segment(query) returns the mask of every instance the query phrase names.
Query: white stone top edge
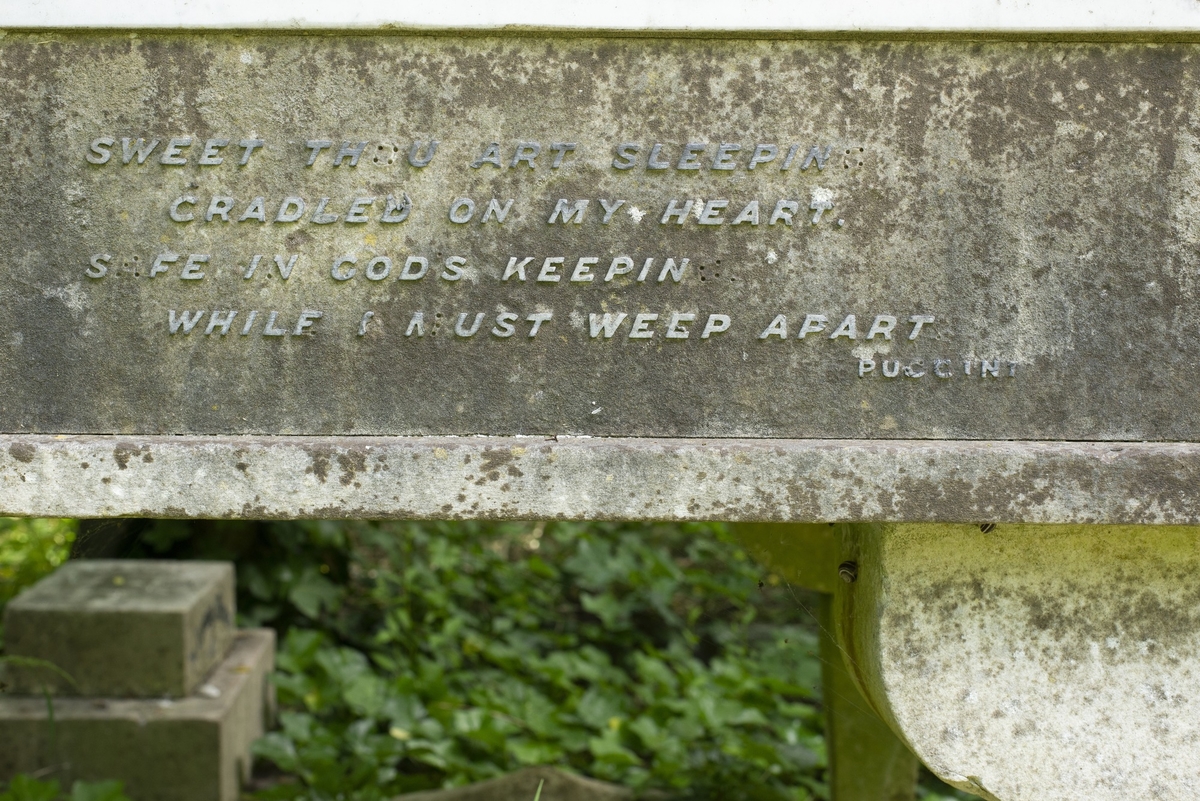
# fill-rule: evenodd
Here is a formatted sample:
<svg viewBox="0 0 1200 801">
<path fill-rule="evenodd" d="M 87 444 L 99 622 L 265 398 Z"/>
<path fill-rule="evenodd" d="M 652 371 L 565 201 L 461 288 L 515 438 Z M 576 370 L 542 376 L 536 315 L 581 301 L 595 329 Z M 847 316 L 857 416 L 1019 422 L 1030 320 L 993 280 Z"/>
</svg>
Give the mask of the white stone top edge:
<svg viewBox="0 0 1200 801">
<path fill-rule="evenodd" d="M 432 2 L 398 2 L 394 0 L 357 0 L 331 3 L 326 0 L 160 0 L 154 3 L 98 3 L 93 0 L 0 0 L 0 28 L 76 28 L 348 30 L 469 30 L 538 29 L 550 32 L 587 31 L 687 33 L 788 32 L 822 34 L 887 33 L 1082 34 L 1161 34 L 1200 33 L 1200 0 L 924 0 L 918 4 L 887 0 L 575 0 L 436 0 Z"/>
</svg>

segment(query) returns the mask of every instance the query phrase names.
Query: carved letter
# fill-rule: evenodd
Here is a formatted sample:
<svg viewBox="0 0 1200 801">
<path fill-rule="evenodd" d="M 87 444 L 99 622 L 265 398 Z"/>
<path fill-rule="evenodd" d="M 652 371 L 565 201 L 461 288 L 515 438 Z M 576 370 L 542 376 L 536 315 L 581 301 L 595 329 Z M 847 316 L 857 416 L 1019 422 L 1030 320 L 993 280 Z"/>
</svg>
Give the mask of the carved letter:
<svg viewBox="0 0 1200 801">
<path fill-rule="evenodd" d="M 289 196 L 282 202 L 275 221 L 278 222 L 288 223 L 297 221 L 303 216 L 306 206 L 305 202 L 301 197 Z"/>
<path fill-rule="evenodd" d="M 181 327 L 184 334 L 190 333 L 204 314 L 204 310 L 196 311 L 193 315 L 186 311 L 182 312 L 178 318 L 175 309 L 169 309 L 169 328 L 170 334 L 175 334 L 179 331 Z"/>
<path fill-rule="evenodd" d="M 344 272 L 341 269 L 343 265 L 348 264 L 352 265 L 356 263 L 356 258 L 351 255 L 345 255 L 335 259 L 331 271 L 331 275 L 335 280 L 344 281 L 352 279 L 356 273 L 356 269 L 352 267 Z"/>
<path fill-rule="evenodd" d="M 626 170 L 630 169 L 636 165 L 636 157 L 640 147 L 635 143 L 622 143 L 616 147 L 616 153 L 617 157 L 613 160 L 612 165 L 615 169 Z"/>
<path fill-rule="evenodd" d="M 669 203 L 667 208 L 661 218 L 660 223 L 665 224 L 673 217 L 675 217 L 677 224 L 681 225 L 685 222 L 686 218 L 692 207 L 693 201 L 689 199 L 684 202 L 682 206 L 673 198 Z"/>
<path fill-rule="evenodd" d="M 669 274 L 676 284 L 682 280 L 683 273 L 689 262 L 689 258 L 683 258 L 677 266 L 674 258 L 667 258 L 657 280 L 660 283 L 664 282 Z"/>
<path fill-rule="evenodd" d="M 405 265 L 399 276 L 399 280 L 418 280 L 424 277 L 428 271 L 429 265 L 428 260 L 422 257 L 410 256 L 406 259 Z"/>
<path fill-rule="evenodd" d="M 100 137 L 92 141 L 89 151 L 85 156 L 86 160 L 90 163 L 98 165 L 107 163 L 111 158 L 112 152 L 108 149 L 115 144 L 115 140 L 111 137 Z"/>
<path fill-rule="evenodd" d="M 910 341 L 916 339 L 925 325 L 933 324 L 935 321 L 935 317 L 931 315 L 914 315 L 909 318 L 909 322 L 914 324 L 908 338 Z"/>
<path fill-rule="evenodd" d="M 391 194 L 387 195 L 384 211 L 379 221 L 386 224 L 393 224 L 402 222 L 408 218 L 411 208 L 411 200 L 407 193 L 403 193 L 399 201 Z"/>
<path fill-rule="evenodd" d="M 293 336 L 300 336 L 306 333 L 307 329 L 311 327 L 315 321 L 324 316 L 322 311 L 305 309 L 300 314 L 296 326 L 292 333 Z"/>
<path fill-rule="evenodd" d="M 106 275 L 108 271 L 108 263 L 113 257 L 109 254 L 96 254 L 91 257 L 89 266 L 85 271 L 85 275 L 90 278 L 97 279 Z"/>
<path fill-rule="evenodd" d="M 614 257 L 611 263 L 604 280 L 608 282 L 612 281 L 615 276 L 631 272 L 634 266 L 634 262 L 631 258 L 624 256 Z"/>
<path fill-rule="evenodd" d="M 509 199 L 502 207 L 497 199 L 493 198 L 489 202 L 481 219 L 482 224 L 488 222 L 494 214 L 497 223 L 503 224 L 507 216 L 514 203 L 514 199 Z"/>
<path fill-rule="evenodd" d="M 467 338 L 473 336 L 479 329 L 485 316 L 483 312 L 476 313 L 472 326 L 468 329 L 465 326 L 468 314 L 464 312 L 459 314 L 455 327 L 455 334 L 460 337 Z"/>
<path fill-rule="evenodd" d="M 869 340 L 873 339 L 877 334 L 888 340 L 892 340 L 892 333 L 897 321 L 896 317 L 889 315 L 879 315 L 875 317 L 865 339 Z"/>
<path fill-rule="evenodd" d="M 555 223 L 560 217 L 562 223 L 570 223 L 581 224 L 583 220 L 586 208 L 589 202 L 587 199 L 578 200 L 572 205 L 567 199 L 559 199 L 547 223 Z"/>
<path fill-rule="evenodd" d="M 431 140 L 428 145 L 424 159 L 419 157 L 420 148 L 422 143 L 419 141 L 414 141 L 408 153 L 408 160 L 411 166 L 420 168 L 428 165 L 432 160 L 437 150 L 438 144 L 438 140 Z"/>
<path fill-rule="evenodd" d="M 797 338 L 803 338 L 810 333 L 818 333 L 825 330 L 828 320 L 825 315 L 808 314 L 803 322 Z"/>
<path fill-rule="evenodd" d="M 491 333 L 495 336 L 502 338 L 512 337 L 515 332 L 515 327 L 511 324 L 520 318 L 518 315 L 510 312 L 503 312 L 497 315 L 495 326 L 491 329 Z"/>
<path fill-rule="evenodd" d="M 525 267 L 533 261 L 533 257 L 527 257 L 518 262 L 517 257 L 510 257 L 508 264 L 502 276 L 502 281 L 506 281 L 514 275 L 517 275 L 519 281 L 526 281 Z"/>
<path fill-rule="evenodd" d="M 540 144 L 536 142 L 520 142 L 516 147 L 513 158 L 510 164 L 510 168 L 515 168 L 523 161 L 527 163 L 530 169 L 535 169 L 534 160 L 541 152 Z"/>
<path fill-rule="evenodd" d="M 760 340 L 764 340 L 773 335 L 780 337 L 782 339 L 786 339 L 788 335 L 787 330 L 787 323 L 785 315 L 780 314 L 776 316 L 768 326 L 758 337 Z"/>
<path fill-rule="evenodd" d="M 669 339 L 685 339 L 689 338 L 689 330 L 681 324 L 695 321 L 697 315 L 690 313 L 673 313 L 669 321 L 665 337 Z"/>
<path fill-rule="evenodd" d="M 846 317 L 843 321 L 833 332 L 828 338 L 835 339 L 841 337 L 846 337 L 852 340 L 857 338 L 856 316 L 852 314 Z"/>
<path fill-rule="evenodd" d="M 175 166 L 186 165 L 186 157 L 182 155 L 182 150 L 190 146 L 192 142 L 191 137 L 178 137 L 170 140 L 160 159 L 160 163 L 164 165 Z"/>
<path fill-rule="evenodd" d="M 170 207 L 169 214 L 170 218 L 177 222 L 186 222 L 191 221 L 195 218 L 191 211 L 185 213 L 180 211 L 180 206 L 187 204 L 193 206 L 196 202 L 196 198 L 192 196 L 181 196 L 173 201 Z"/>
<path fill-rule="evenodd" d="M 653 313 L 639 313 L 635 318 L 627 338 L 644 338 L 648 339 L 653 337 L 654 332 L 649 328 L 650 324 L 658 319 L 658 315 Z"/>
<path fill-rule="evenodd" d="M 731 320 L 730 316 L 722 314 L 710 314 L 701 335 L 701 339 L 707 339 L 713 334 L 721 333 L 727 331 L 731 325 Z"/>
<path fill-rule="evenodd" d="M 532 323 L 528 336 L 531 338 L 535 337 L 539 331 L 542 324 L 552 319 L 554 313 L 550 312 L 539 312 L 527 316 L 526 321 Z"/>
<path fill-rule="evenodd" d="M 491 164 L 496 167 L 502 169 L 502 165 L 499 153 L 499 143 L 493 142 L 487 145 L 483 153 L 474 161 L 469 165 L 473 168 L 479 169 L 483 164 Z"/>
<path fill-rule="evenodd" d="M 469 222 L 474 213 L 474 205 L 473 200 L 466 198 L 457 198 L 452 202 L 449 212 L 449 218 L 453 223 L 462 224 Z"/>
</svg>

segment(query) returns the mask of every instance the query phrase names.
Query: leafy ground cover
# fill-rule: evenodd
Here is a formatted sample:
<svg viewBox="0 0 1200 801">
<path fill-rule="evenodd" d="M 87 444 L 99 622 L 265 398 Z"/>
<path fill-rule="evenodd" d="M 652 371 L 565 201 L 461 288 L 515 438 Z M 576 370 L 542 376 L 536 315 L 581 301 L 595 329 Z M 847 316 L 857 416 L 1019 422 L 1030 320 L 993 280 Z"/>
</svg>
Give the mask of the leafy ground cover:
<svg viewBox="0 0 1200 801">
<path fill-rule="evenodd" d="M 64 792 L 58 781 L 52 779 L 44 780 L 22 775 L 17 777 L 5 788 L 0 784 L 0 801 L 129 801 L 123 790 L 121 783 L 112 781 L 96 782 L 74 782 L 69 792 Z"/>
<path fill-rule="evenodd" d="M 259 800 L 376 801 L 406 791 L 468 783 L 534 764 L 555 765 L 664 797 L 758 801 L 827 799 L 816 636 L 808 611 L 816 600 L 763 572 L 720 525 L 404 523 L 157 522 L 144 530 L 125 555 L 234 559 L 238 565 L 239 607 L 242 625 L 271 625 L 281 633 L 276 682 L 282 706 L 279 728 L 255 745 L 262 767 L 252 794 Z M 26 583 L 64 559 L 74 528 L 63 521 L 12 523 L 27 533 L 6 539 L 0 524 L 0 562 Z M 929 780 L 921 794 L 928 801 L 943 797 Z"/>
<path fill-rule="evenodd" d="M 797 597 L 758 568 L 719 525 L 353 523 L 340 525 L 295 523 L 267 525 L 240 554 L 240 608 L 247 622 L 283 628 L 277 683 L 282 704 L 281 727 L 258 744 L 256 753 L 276 766 L 281 782 L 259 792 L 260 799 L 384 799 L 401 792 L 486 779 L 526 765 L 557 765 L 600 778 L 694 798 L 805 799 L 826 796 L 816 640 L 811 630 L 795 624 Z M 175 537 L 166 525 L 147 540 L 168 552 L 195 548 L 196 538 Z"/>
</svg>

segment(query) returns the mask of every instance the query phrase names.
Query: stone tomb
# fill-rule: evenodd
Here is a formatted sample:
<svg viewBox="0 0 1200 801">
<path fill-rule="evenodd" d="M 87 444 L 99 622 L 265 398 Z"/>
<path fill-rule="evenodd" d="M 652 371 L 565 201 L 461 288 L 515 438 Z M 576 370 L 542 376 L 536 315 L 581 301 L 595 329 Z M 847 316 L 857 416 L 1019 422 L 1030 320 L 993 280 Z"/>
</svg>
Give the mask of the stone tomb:
<svg viewBox="0 0 1200 801">
<path fill-rule="evenodd" d="M 0 698 L 0 777 L 54 768 L 59 779 L 121 779 L 134 801 L 235 801 L 251 766 L 250 744 L 265 731 L 273 716 L 274 692 L 268 680 L 274 664 L 274 631 L 263 629 L 236 631 L 233 567 L 225 563 L 94 560 L 69 562 L 9 603 L 4 612 L 5 649 L 10 660 L 0 664 L 0 680 L 7 686 Z"/>
<path fill-rule="evenodd" d="M 623 37 L 605 31 L 126 31 L 13 30 L 0 41 L 6 160 L 0 185 L 0 375 L 0 513 L 33 515 L 215 517 L 625 518 L 838 523 L 819 583 L 835 589 L 830 615 L 848 682 L 929 767 L 960 786 L 994 799 L 1195 798 L 1200 775 L 1195 714 L 1196 598 L 1190 588 L 1200 517 L 1200 408 L 1194 402 L 1199 317 L 1200 49 L 1193 34 L 909 36 L 732 35 Z M 774 534 L 774 551 L 809 553 L 811 528 Z"/>
</svg>

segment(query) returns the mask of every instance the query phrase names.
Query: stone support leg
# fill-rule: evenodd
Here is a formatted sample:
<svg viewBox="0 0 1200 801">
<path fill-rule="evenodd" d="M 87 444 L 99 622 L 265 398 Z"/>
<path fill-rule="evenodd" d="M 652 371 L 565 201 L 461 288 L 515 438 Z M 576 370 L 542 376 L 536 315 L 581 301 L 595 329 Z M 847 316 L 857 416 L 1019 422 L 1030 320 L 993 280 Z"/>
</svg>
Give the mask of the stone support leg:
<svg viewBox="0 0 1200 801">
<path fill-rule="evenodd" d="M 839 645 L 832 634 L 829 596 L 821 596 L 822 602 L 819 613 L 822 629 L 820 645 L 823 693 L 826 716 L 826 740 L 830 771 L 830 787 L 832 801 L 914 801 L 917 780 L 918 760 L 907 747 L 871 709 L 868 701 L 861 694 L 848 670 Z"/>
<path fill-rule="evenodd" d="M 813 612 L 820 629 L 820 653 L 831 800 L 836 801 L 911 801 L 915 796 L 918 761 L 907 747 L 872 710 L 869 701 L 862 696 L 848 668 L 843 649 L 834 634 L 831 600 L 837 584 L 843 529 L 842 525 L 757 523 L 736 525 L 735 529 L 744 545 L 765 565 L 795 585 L 821 593 L 816 608 L 804 612 Z"/>
<path fill-rule="evenodd" d="M 857 580 L 839 585 L 834 598 L 838 634 L 863 693 L 923 762 L 946 781 L 986 798 L 1013 801 L 1192 799 L 1200 797 L 1200 529 L 1177 527 L 887 524 L 843 527 L 842 559 L 856 562 Z"/>
</svg>

